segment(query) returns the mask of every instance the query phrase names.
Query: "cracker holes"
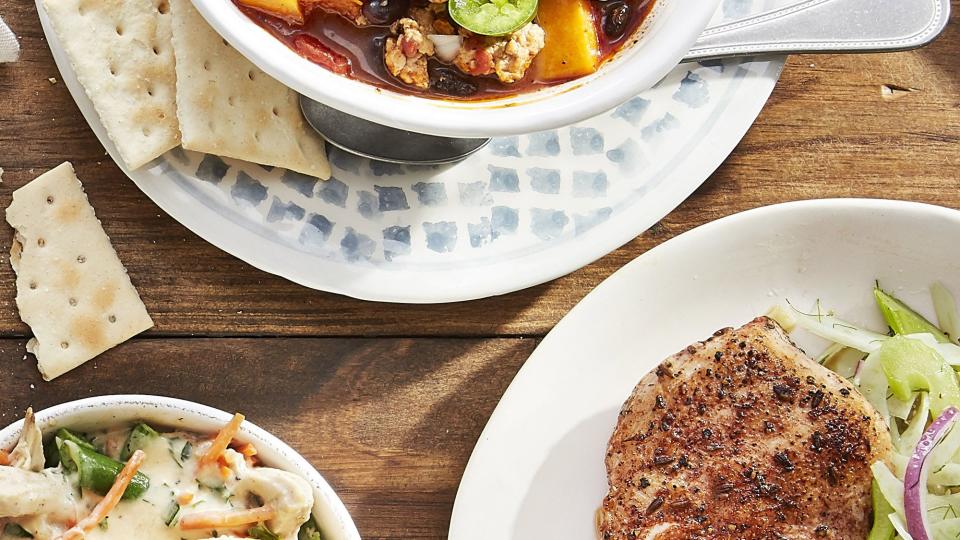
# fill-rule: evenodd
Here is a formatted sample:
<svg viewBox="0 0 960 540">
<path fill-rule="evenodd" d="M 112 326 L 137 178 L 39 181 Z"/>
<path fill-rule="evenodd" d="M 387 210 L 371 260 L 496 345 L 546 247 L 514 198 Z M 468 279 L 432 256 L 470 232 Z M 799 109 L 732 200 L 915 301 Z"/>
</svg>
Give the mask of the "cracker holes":
<svg viewBox="0 0 960 540">
<path fill-rule="evenodd" d="M 260 142 L 261 140 L 261 136 L 259 132 L 255 132 L 253 136 L 254 136 L 255 141 Z"/>
<path fill-rule="evenodd" d="M 38 247 L 45 247 L 46 243 L 44 238 L 38 238 L 37 243 Z"/>
<path fill-rule="evenodd" d="M 65 341 L 62 341 L 60 344 L 61 349 L 65 349 L 64 350 L 68 349 L 70 345 L 69 342 Z"/>
<path fill-rule="evenodd" d="M 273 107 L 271 112 L 274 117 L 278 117 L 280 116 L 280 112 L 278 108 L 279 107 Z"/>
<path fill-rule="evenodd" d="M 247 76 L 250 81 L 254 81 L 256 77 L 256 75 L 254 71 L 253 70 L 249 70 Z"/>
<path fill-rule="evenodd" d="M 123 36 L 124 30 L 122 26 L 121 25 L 117 25 L 115 29 L 117 35 L 119 36 Z"/>
<path fill-rule="evenodd" d="M 33 281 L 32 280 L 29 284 L 29 288 L 32 290 L 36 290 L 38 286 L 37 282 Z"/>
<path fill-rule="evenodd" d="M 160 47 L 155 45 L 155 46 L 152 47 L 153 54 L 156 56 L 159 56 L 161 52 Z"/>
<path fill-rule="evenodd" d="M 227 100 L 229 106 L 235 106 L 235 102 L 236 100 L 234 96 L 229 96 Z"/>
<path fill-rule="evenodd" d="M 116 76 L 117 74 L 117 70 L 115 65 L 114 64 L 110 64 L 109 68 L 109 72 L 111 76 Z"/>
<path fill-rule="evenodd" d="M 148 95 L 152 97 L 154 96 L 154 89 L 151 85 L 151 87 L 148 87 L 147 92 Z"/>
<path fill-rule="evenodd" d="M 78 302 L 76 298 L 69 298 L 68 302 L 70 306 L 75 307 L 78 305 Z"/>
<path fill-rule="evenodd" d="M 167 1 L 163 1 L 158 4 L 157 11 L 161 14 L 167 14 L 169 11 L 169 4 Z"/>
<path fill-rule="evenodd" d="M 222 42 L 224 46 L 229 47 L 227 48 L 231 47 L 229 43 L 226 39 L 221 39 Z"/>
<path fill-rule="evenodd" d="M 146 127 L 143 127 L 141 131 L 144 137 L 148 137 L 151 135 L 151 131 L 150 128 Z"/>
<path fill-rule="evenodd" d="M 111 315 L 108 317 L 108 321 L 111 323 L 115 323 L 117 322 L 117 318 L 115 315 Z"/>
<path fill-rule="evenodd" d="M 48 195 L 46 199 L 47 204 L 51 205 L 53 204 L 55 200 L 53 196 L 52 195 Z"/>
<path fill-rule="evenodd" d="M 86 257 L 83 255 L 79 255 L 76 260 L 77 260 L 77 263 L 82 264 L 84 264 L 86 261 Z"/>
<path fill-rule="evenodd" d="M 203 64 L 203 69 L 206 71 L 210 71 L 211 67 L 211 65 L 210 61 L 205 61 Z"/>
</svg>

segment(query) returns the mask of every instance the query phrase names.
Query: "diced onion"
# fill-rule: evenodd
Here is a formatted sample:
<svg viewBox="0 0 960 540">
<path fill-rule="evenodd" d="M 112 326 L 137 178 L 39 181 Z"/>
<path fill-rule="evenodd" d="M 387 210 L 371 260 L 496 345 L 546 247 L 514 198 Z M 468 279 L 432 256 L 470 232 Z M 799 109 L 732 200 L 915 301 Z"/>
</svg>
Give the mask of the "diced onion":
<svg viewBox="0 0 960 540">
<path fill-rule="evenodd" d="M 960 410 L 952 406 L 945 409 L 923 434 L 917 444 L 908 463 L 904 478 L 904 510 L 906 518 L 907 530 L 914 540 L 932 540 L 932 530 L 927 520 L 925 501 L 927 493 L 927 481 L 929 472 L 928 463 L 928 458 L 935 448 L 947 435 L 960 418 Z"/>
<path fill-rule="evenodd" d="M 458 35 L 448 35 L 430 34 L 426 37 L 434 44 L 436 57 L 445 62 L 452 62 L 458 54 L 462 43 L 462 37 Z"/>
</svg>

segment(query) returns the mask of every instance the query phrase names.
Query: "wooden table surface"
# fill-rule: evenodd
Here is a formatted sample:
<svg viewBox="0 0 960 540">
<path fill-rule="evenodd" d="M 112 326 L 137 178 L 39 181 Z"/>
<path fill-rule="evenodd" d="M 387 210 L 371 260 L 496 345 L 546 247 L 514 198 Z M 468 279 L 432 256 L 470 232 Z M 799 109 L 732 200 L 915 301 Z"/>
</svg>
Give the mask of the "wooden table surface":
<svg viewBox="0 0 960 540">
<path fill-rule="evenodd" d="M 247 414 L 248 418 L 289 442 L 317 466 L 344 499 L 364 538 L 444 538 L 460 476 L 483 426 L 517 370 L 551 327 L 601 280 L 652 247 L 694 227 L 735 212 L 786 201 L 827 197 L 878 197 L 921 201 L 960 208 L 960 24 L 955 16 L 943 38 L 924 50 L 884 55 L 791 57 L 772 98 L 751 130 L 722 167 L 687 201 L 647 232 L 592 265 L 550 283 L 501 297 L 453 305 L 405 306 L 369 303 L 309 290 L 261 272 L 211 246 L 162 213 L 106 156 L 64 87 L 47 80 L 59 75 L 43 37 L 32 0 L 0 0 L 0 13 L 20 37 L 25 52 L 19 64 L 0 65 L 0 166 L 7 170 L 0 188 L 0 206 L 8 206 L 12 190 L 65 160 L 73 161 L 97 212 L 156 323 L 156 328 L 51 383 L 44 383 L 23 348 L 30 330 L 19 321 L 14 302 L 14 275 L 5 260 L 0 266 L 0 426 L 17 419 L 28 405 L 41 408 L 77 398 L 110 393 L 151 393 L 180 397 Z M 0 234 L 0 250 L 7 251 L 12 231 Z"/>
</svg>

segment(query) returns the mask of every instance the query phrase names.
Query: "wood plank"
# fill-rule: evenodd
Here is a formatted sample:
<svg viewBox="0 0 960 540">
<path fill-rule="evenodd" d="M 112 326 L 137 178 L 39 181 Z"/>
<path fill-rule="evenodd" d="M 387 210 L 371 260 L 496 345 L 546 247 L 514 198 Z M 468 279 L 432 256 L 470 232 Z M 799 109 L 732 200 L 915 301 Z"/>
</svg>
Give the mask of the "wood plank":
<svg viewBox="0 0 960 540">
<path fill-rule="evenodd" d="M 246 414 L 249 419 L 288 442 L 316 466 L 342 497 L 365 538 L 444 538 L 459 481 L 472 449 L 500 396 L 537 343 L 529 339 L 265 339 L 228 338 L 222 339 L 137 339 L 50 383 L 42 383 L 31 358 L 24 361 L 22 344 L 16 340 L 0 340 L 0 361 L 4 375 L 0 380 L 0 427 L 20 418 L 27 405 L 39 409 L 78 398 L 119 393 L 144 393 L 172 396 Z"/>
<path fill-rule="evenodd" d="M 3 15 L 22 38 L 25 54 L 21 63 L 0 67 L 0 149 L 0 165 L 9 169 L 4 184 L 0 185 L 0 204 L 7 205 L 11 190 L 44 170 L 68 159 L 74 161 L 104 224 L 157 322 L 153 335 L 299 335 L 304 336 L 543 335 L 587 292 L 618 268 L 655 245 L 693 227 L 741 210 L 780 202 L 821 197 L 881 197 L 911 199 L 960 208 L 960 154 L 957 150 L 960 134 L 960 79 L 956 76 L 960 54 L 960 22 L 955 18 L 941 40 L 923 50 L 885 55 L 820 55 L 792 58 L 767 108 L 730 158 L 695 195 L 653 229 L 593 265 L 551 283 L 503 297 L 447 306 L 400 306 L 368 303 L 308 290 L 256 270 L 210 246 L 160 212 L 103 156 L 104 152 L 83 121 L 63 85 L 47 82 L 58 74 L 42 37 L 32 2 L 6 2 Z M 28 331 L 15 317 L 12 276 L 7 264 L 0 264 L 0 335 L 24 335 Z M 915 89 L 894 99 L 882 97 L 882 84 Z M 0 248 L 7 249 L 7 233 L 0 232 Z"/>
</svg>

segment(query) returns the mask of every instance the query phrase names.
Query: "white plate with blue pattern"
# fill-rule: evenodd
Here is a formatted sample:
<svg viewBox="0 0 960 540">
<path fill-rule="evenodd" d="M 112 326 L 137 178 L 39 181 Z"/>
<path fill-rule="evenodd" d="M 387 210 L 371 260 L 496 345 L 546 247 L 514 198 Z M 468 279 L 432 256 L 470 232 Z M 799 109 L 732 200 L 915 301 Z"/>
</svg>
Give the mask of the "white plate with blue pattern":
<svg viewBox="0 0 960 540">
<path fill-rule="evenodd" d="M 427 303 L 460 301 L 507 293 L 548 281 L 582 267 L 631 240 L 675 208 L 719 166 L 754 121 L 778 79 L 783 60 L 707 62 L 681 65 L 659 84 L 608 113 L 565 129 L 497 139 L 477 154 L 454 166 L 412 167 L 373 162 L 329 148 L 334 177 L 325 181 L 278 169 L 176 149 L 137 171 L 124 168 L 42 10 L 38 5 L 44 31 L 64 81 L 99 140 L 125 173 L 162 209 L 205 240 L 256 267 L 309 287 L 375 301 Z M 742 17 L 753 10 L 754 0 L 726 0 L 715 21 Z"/>
</svg>

